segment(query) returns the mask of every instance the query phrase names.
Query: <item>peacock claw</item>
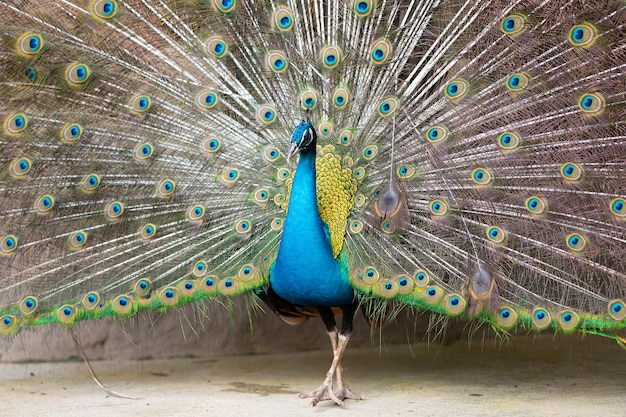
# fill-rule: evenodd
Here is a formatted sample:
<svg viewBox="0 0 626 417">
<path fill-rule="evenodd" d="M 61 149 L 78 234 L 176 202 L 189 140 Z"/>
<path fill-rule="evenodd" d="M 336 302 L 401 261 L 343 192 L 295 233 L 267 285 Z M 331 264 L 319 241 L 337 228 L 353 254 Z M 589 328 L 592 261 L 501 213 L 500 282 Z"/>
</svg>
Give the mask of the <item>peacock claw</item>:
<svg viewBox="0 0 626 417">
<path fill-rule="evenodd" d="M 331 385 L 323 384 L 320 387 L 313 391 L 306 393 L 299 394 L 299 398 L 313 398 L 311 402 L 312 407 L 316 406 L 321 401 L 332 401 L 339 406 L 343 406 L 343 400 L 347 399 L 356 400 L 363 400 L 363 397 L 354 393 L 347 388 L 333 390 Z"/>
<path fill-rule="evenodd" d="M 332 401 L 336 404 L 342 406 L 343 402 L 334 392 L 331 385 L 324 383 L 318 388 L 308 393 L 299 394 L 299 398 L 312 398 L 311 407 L 315 406 L 321 401 Z"/>
</svg>

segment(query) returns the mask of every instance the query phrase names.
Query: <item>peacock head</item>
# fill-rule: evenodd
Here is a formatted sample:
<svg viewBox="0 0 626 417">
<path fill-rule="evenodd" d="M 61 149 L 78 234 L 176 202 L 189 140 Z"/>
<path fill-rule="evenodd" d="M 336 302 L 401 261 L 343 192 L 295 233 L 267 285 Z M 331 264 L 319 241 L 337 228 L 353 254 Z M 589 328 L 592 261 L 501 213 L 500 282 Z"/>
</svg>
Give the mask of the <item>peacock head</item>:
<svg viewBox="0 0 626 417">
<path fill-rule="evenodd" d="M 315 151 L 317 135 L 315 129 L 310 121 L 301 121 L 293 131 L 291 139 L 291 145 L 287 157 L 287 162 L 289 162 L 291 158 L 300 152 L 304 153 L 312 150 Z"/>
</svg>

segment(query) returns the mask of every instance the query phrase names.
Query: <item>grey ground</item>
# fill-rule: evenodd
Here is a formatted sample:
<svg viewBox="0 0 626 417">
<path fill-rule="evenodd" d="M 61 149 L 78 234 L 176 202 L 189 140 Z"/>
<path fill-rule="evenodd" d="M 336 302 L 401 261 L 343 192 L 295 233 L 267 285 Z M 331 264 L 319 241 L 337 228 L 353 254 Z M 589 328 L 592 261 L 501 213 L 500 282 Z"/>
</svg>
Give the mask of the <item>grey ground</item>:
<svg viewBox="0 0 626 417">
<path fill-rule="evenodd" d="M 626 415 L 626 353 L 613 341 L 597 337 L 554 337 L 550 334 L 517 336 L 505 342 L 477 333 L 470 343 L 463 331 L 449 337 L 447 345 L 430 345 L 412 336 L 417 330 L 414 318 L 404 319 L 383 334 L 383 344 L 359 322 L 354 346 L 349 346 L 344 362 L 347 381 L 352 390 L 364 396 L 364 401 L 348 401 L 343 408 L 325 402 L 310 410 L 309 400 L 297 398 L 297 394 L 316 388 L 321 382 L 332 358 L 321 323 L 311 322 L 299 327 L 281 326 L 267 317 L 253 318 L 253 333 L 245 326 L 216 332 L 214 323 L 191 335 L 180 330 L 183 315 L 167 318 L 178 331 L 170 331 L 163 320 L 148 320 L 151 326 L 113 325 L 105 322 L 81 326 L 77 329 L 96 372 L 109 388 L 139 398 L 135 400 L 111 398 L 96 386 L 83 363 L 75 359 L 60 360 L 75 354 L 64 329 L 21 335 L 1 344 L 0 383 L 0 416 L 211 416 L 300 416 L 304 415 L 351 416 L 569 416 Z M 57 360 L 51 362 L 39 361 L 46 352 Z M 111 336 L 123 334 L 121 339 Z"/>
</svg>

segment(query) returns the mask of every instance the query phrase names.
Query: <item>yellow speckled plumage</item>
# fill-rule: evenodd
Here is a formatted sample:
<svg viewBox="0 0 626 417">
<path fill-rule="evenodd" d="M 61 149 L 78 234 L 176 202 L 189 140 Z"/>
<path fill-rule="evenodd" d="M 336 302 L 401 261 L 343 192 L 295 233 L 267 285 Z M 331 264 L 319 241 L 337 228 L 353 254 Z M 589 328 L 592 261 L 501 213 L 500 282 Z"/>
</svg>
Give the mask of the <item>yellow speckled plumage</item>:
<svg viewBox="0 0 626 417">
<path fill-rule="evenodd" d="M 317 189 L 318 207 L 321 219 L 328 225 L 333 256 L 336 258 L 340 253 L 343 247 L 348 218 L 354 207 L 357 187 L 357 182 L 351 169 L 347 166 L 341 155 L 337 153 L 334 145 L 318 146 L 318 156 L 316 160 L 317 178 L 316 177 Z M 290 178 L 286 183 L 287 194 L 281 206 L 287 212 L 292 183 Z"/>
</svg>

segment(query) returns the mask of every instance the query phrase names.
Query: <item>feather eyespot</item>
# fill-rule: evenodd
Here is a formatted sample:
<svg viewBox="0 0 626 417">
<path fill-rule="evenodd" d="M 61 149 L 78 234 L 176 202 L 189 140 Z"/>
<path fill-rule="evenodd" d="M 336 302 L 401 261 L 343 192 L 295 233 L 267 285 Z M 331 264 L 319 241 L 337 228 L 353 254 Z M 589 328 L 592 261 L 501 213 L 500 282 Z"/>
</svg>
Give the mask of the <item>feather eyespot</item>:
<svg viewBox="0 0 626 417">
<path fill-rule="evenodd" d="M 196 204 L 188 209 L 187 212 L 187 218 L 190 222 L 195 224 L 197 223 L 201 223 L 204 217 L 206 211 L 204 206 L 200 204 Z"/>
<path fill-rule="evenodd" d="M 273 106 L 267 105 L 262 105 L 256 112 L 257 119 L 263 124 L 268 125 L 272 123 L 276 120 L 276 111 Z"/>
<path fill-rule="evenodd" d="M 480 186 L 488 186 L 493 182 L 494 178 L 492 172 L 485 168 L 477 168 L 472 171 L 471 175 L 472 181 L 476 184 Z"/>
<path fill-rule="evenodd" d="M 18 54 L 22 55 L 27 57 L 36 55 L 42 51 L 44 45 L 44 41 L 42 36 L 38 34 L 31 32 L 26 32 L 20 36 L 17 40 L 17 50 Z"/>
<path fill-rule="evenodd" d="M 81 86 L 86 83 L 89 79 L 91 75 L 91 70 L 87 65 L 80 63 L 76 62 L 68 66 L 66 70 L 65 75 L 66 80 L 70 86 L 76 88 Z"/>
<path fill-rule="evenodd" d="M 218 102 L 218 95 L 213 91 L 207 90 L 198 94 L 195 101 L 196 105 L 201 109 L 211 109 L 215 108 Z"/>
<path fill-rule="evenodd" d="M 578 102 L 579 107 L 583 113 L 589 116 L 596 116 L 600 114 L 604 111 L 606 104 L 604 97 L 599 93 L 591 93 L 583 94 L 580 98 Z"/>
<path fill-rule="evenodd" d="M 613 215 L 619 220 L 623 220 L 626 219 L 626 199 L 619 197 L 621 198 L 616 198 L 610 201 L 610 210 Z"/>
<path fill-rule="evenodd" d="M 95 291 L 92 291 L 88 293 L 83 297 L 82 302 L 83 306 L 88 310 L 93 310 L 102 305 L 100 304 L 101 299 L 99 293 Z"/>
<path fill-rule="evenodd" d="M 161 198 L 165 198 L 170 196 L 174 193 L 176 186 L 175 182 L 174 181 L 169 179 L 167 179 L 160 181 L 157 185 L 157 193 Z"/>
<path fill-rule="evenodd" d="M 338 109 L 344 109 L 350 101 L 350 90 L 345 87 L 339 87 L 334 90 L 333 96 L 333 105 Z"/>
<path fill-rule="evenodd" d="M 568 34 L 568 39 L 570 43 L 574 46 L 585 48 L 592 46 L 597 38 L 598 32 L 595 26 L 586 22 L 581 24 L 576 25 L 571 28 Z"/>
<path fill-rule="evenodd" d="M 433 216 L 439 217 L 439 218 L 447 216 L 449 213 L 450 208 L 446 201 L 440 199 L 436 199 L 429 202 L 429 210 Z"/>
<path fill-rule="evenodd" d="M 141 114 L 147 112 L 150 108 L 152 104 L 152 101 L 150 97 L 146 95 L 140 94 L 135 96 L 131 98 L 129 105 L 132 112 L 136 114 Z"/>
<path fill-rule="evenodd" d="M 530 82 L 530 77 L 525 73 L 516 73 L 507 77 L 505 85 L 509 91 L 513 92 L 517 92 L 521 91 L 525 89 L 529 86 Z"/>
<path fill-rule="evenodd" d="M 110 203 L 105 207 L 105 215 L 108 220 L 119 220 L 119 218 L 123 215 L 124 211 L 124 204 L 119 201 L 115 201 Z"/>
<path fill-rule="evenodd" d="M 83 248 L 87 242 L 87 234 L 83 230 L 79 230 L 69 235 L 68 242 L 70 250 L 79 250 Z"/>
<path fill-rule="evenodd" d="M 4 132 L 10 136 L 16 136 L 22 133 L 28 126 L 29 121 L 28 116 L 24 113 L 20 112 L 18 113 L 14 113 L 9 115 L 5 120 L 3 127 Z"/>
<path fill-rule="evenodd" d="M 269 52 L 266 58 L 266 64 L 272 72 L 279 74 L 284 72 L 288 67 L 289 63 L 286 57 L 284 52 L 275 50 Z"/>
<path fill-rule="evenodd" d="M 14 160 L 10 165 L 10 171 L 11 175 L 15 178 L 22 178 L 26 176 L 30 172 L 32 167 L 32 163 L 30 159 L 25 157 L 21 157 Z"/>
<path fill-rule="evenodd" d="M 521 14 L 512 14 L 502 19 L 500 26 L 500 30 L 507 35 L 515 37 L 525 31 L 527 27 L 527 21 L 525 16 Z"/>
<path fill-rule="evenodd" d="M 444 92 L 447 97 L 455 102 L 459 101 L 468 93 L 469 89 L 469 83 L 465 80 L 460 78 L 449 82 L 446 86 Z"/>
<path fill-rule="evenodd" d="M 110 0 L 96 0 L 91 3 L 90 7 L 90 11 L 92 14 L 94 16 L 101 19 L 111 19 L 116 15 L 117 11 L 117 5 L 116 1 Z"/>
<path fill-rule="evenodd" d="M 610 301 L 607 306 L 608 312 L 611 318 L 617 321 L 620 321 L 626 318 L 626 305 L 623 300 L 616 299 Z"/>
<path fill-rule="evenodd" d="M 114 311 L 118 314 L 122 315 L 126 315 L 131 313 L 133 308 L 133 300 L 129 296 L 123 295 L 118 295 L 112 302 L 112 306 Z"/>
<path fill-rule="evenodd" d="M 340 132 L 339 136 L 339 140 L 340 144 L 345 146 L 349 145 L 352 141 L 353 139 L 353 135 L 352 131 L 348 129 L 345 129 Z"/>
<path fill-rule="evenodd" d="M 294 19 L 292 10 L 286 6 L 282 5 L 277 7 L 275 11 L 272 14 L 272 21 L 274 25 L 274 28 L 280 32 L 289 32 L 293 27 L 294 23 Z"/>
<path fill-rule="evenodd" d="M 36 297 L 30 296 L 26 296 L 28 297 L 23 298 L 21 302 L 20 303 L 20 310 L 23 314 L 27 315 L 31 315 L 37 311 L 38 305 L 38 301 Z"/>
<path fill-rule="evenodd" d="M 378 107 L 378 112 L 381 117 L 387 118 L 393 115 L 398 108 L 400 103 L 397 97 L 388 97 L 382 100 Z"/>
<path fill-rule="evenodd" d="M 228 51 L 228 45 L 225 41 L 223 37 L 217 35 L 211 37 L 206 41 L 205 46 L 205 50 L 208 55 L 218 59 L 222 58 L 227 55 Z"/>
<path fill-rule="evenodd" d="M 384 37 L 379 39 L 375 40 L 371 47 L 370 52 L 370 58 L 373 64 L 377 65 L 381 65 L 387 62 L 391 57 L 393 52 L 393 48 L 390 41 Z"/>
<path fill-rule="evenodd" d="M 425 136 L 429 142 L 434 144 L 438 144 L 446 140 L 447 136 L 448 138 L 449 130 L 444 126 L 433 126 L 426 131 Z"/>
<path fill-rule="evenodd" d="M 154 237 L 156 233 L 157 229 L 157 227 L 153 224 L 151 222 L 140 227 L 139 232 L 139 236 L 142 240 L 146 241 Z"/>
<path fill-rule="evenodd" d="M 370 15 L 374 7 L 373 0 L 355 0 L 353 5 L 353 9 L 356 15 L 361 18 L 366 17 Z"/>
<path fill-rule="evenodd" d="M 96 174 L 89 174 L 82 178 L 80 185 L 83 191 L 87 193 L 90 193 L 95 191 L 99 186 L 101 181 L 99 176 Z"/>
<path fill-rule="evenodd" d="M 423 270 L 417 270 L 414 274 L 414 278 L 415 282 L 418 287 L 426 287 L 429 283 L 430 280 L 427 272 Z"/>
<path fill-rule="evenodd" d="M 216 10 L 225 14 L 230 12 L 233 11 L 236 5 L 236 1 L 234 0 L 213 0 L 213 5 Z"/>
<path fill-rule="evenodd" d="M 300 106 L 302 110 L 310 110 L 314 109 L 317 105 L 318 101 L 318 96 L 317 92 L 312 89 L 307 89 L 302 91 L 299 97 Z"/>
<path fill-rule="evenodd" d="M 39 214 L 45 214 L 49 212 L 54 206 L 54 197 L 49 194 L 44 194 L 35 201 L 35 210 Z"/>
<path fill-rule="evenodd" d="M 566 244 L 569 249 L 574 252 L 579 253 L 583 252 L 587 245 L 587 239 L 582 235 L 578 233 L 571 233 L 566 238 Z"/>
<path fill-rule="evenodd" d="M 67 304 L 62 306 L 57 309 L 57 317 L 60 322 L 67 324 L 74 322 L 76 315 L 77 311 L 76 307 L 72 305 Z"/>
<path fill-rule="evenodd" d="M 546 213 L 548 208 L 546 202 L 543 198 L 536 196 L 531 196 L 525 200 L 525 206 L 529 212 L 533 215 L 537 215 L 538 216 L 542 215 Z"/>
<path fill-rule="evenodd" d="M 194 276 L 199 278 L 205 276 L 208 271 L 208 264 L 204 261 L 200 260 L 195 263 L 192 269 L 192 273 Z"/>
<path fill-rule="evenodd" d="M 551 321 L 551 315 L 546 309 L 542 308 L 536 308 L 532 311 L 531 316 L 533 323 L 538 330 L 541 330 L 546 328 L 550 325 Z"/>
<path fill-rule="evenodd" d="M 61 142 L 68 144 L 74 143 L 81 138 L 83 133 L 83 129 L 81 125 L 74 123 L 70 124 L 66 124 L 61 131 Z"/>
<path fill-rule="evenodd" d="M 566 163 L 561 166 L 560 169 L 561 176 L 567 181 L 572 183 L 576 183 L 581 181 L 584 176 L 584 172 L 583 167 L 575 163 Z"/>
<path fill-rule="evenodd" d="M 343 52 L 341 48 L 337 46 L 331 45 L 323 47 L 320 53 L 320 59 L 323 66 L 327 69 L 334 69 L 340 65 L 343 60 Z"/>
<path fill-rule="evenodd" d="M 152 157 L 154 152 L 154 147 L 148 142 L 139 144 L 135 147 L 133 151 L 133 155 L 134 159 L 141 162 L 146 161 Z"/>
</svg>

